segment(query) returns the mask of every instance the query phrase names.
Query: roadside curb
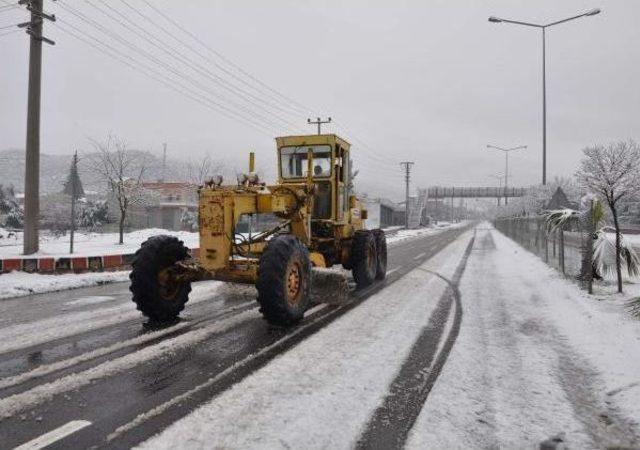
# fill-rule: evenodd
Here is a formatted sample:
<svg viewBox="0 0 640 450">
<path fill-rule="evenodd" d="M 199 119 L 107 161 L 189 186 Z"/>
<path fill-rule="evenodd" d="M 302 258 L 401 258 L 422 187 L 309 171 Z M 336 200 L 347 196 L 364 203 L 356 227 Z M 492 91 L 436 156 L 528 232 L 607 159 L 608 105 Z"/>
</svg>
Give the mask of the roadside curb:
<svg viewBox="0 0 640 450">
<path fill-rule="evenodd" d="M 109 271 L 126 270 L 131 269 L 131 264 L 135 257 L 135 253 L 127 253 L 125 254 L 113 254 L 89 256 L 71 256 L 55 257 L 51 256 L 31 257 L 17 257 L 0 259 L 0 274 L 7 273 L 14 271 L 20 271 L 30 273 L 44 273 L 42 274 L 97 272 Z M 199 255 L 199 248 L 190 249 L 191 256 L 197 258 Z"/>
</svg>

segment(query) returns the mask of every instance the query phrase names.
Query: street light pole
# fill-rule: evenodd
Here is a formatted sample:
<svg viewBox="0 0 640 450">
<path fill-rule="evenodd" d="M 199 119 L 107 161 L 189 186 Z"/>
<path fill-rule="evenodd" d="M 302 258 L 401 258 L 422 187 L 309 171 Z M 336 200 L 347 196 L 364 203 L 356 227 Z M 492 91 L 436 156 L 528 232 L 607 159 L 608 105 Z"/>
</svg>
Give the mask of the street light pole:
<svg viewBox="0 0 640 450">
<path fill-rule="evenodd" d="M 501 174 L 498 174 L 494 175 L 489 175 L 490 177 L 498 180 L 499 184 L 499 193 L 502 189 L 502 183 L 503 175 Z M 497 199 L 497 206 L 500 207 L 501 199 L 501 198 L 498 194 Z"/>
<path fill-rule="evenodd" d="M 547 134 L 546 111 L 546 29 L 552 26 L 556 25 L 587 16 L 593 16 L 598 14 L 602 11 L 598 7 L 587 12 L 571 17 L 546 24 L 537 24 L 500 18 L 493 16 L 489 17 L 489 22 L 496 23 L 507 23 L 538 28 L 542 30 L 542 118 L 542 154 L 542 184 L 546 186 L 547 146 Z"/>
<path fill-rule="evenodd" d="M 509 152 L 522 149 L 526 149 L 527 147 L 526 145 L 522 146 L 519 146 L 511 148 L 503 148 L 491 145 L 487 145 L 487 149 L 493 149 L 503 151 L 505 154 L 505 178 L 504 185 L 505 207 L 508 203 L 508 192 L 507 192 L 509 173 L 508 174 L 509 167 L 508 161 Z"/>
<path fill-rule="evenodd" d="M 543 108 L 542 126 L 543 128 L 543 145 L 542 166 L 543 164 L 542 173 L 542 184 L 546 186 L 547 146 L 547 138 L 546 105 L 546 27 L 542 27 L 542 86 Z"/>
</svg>

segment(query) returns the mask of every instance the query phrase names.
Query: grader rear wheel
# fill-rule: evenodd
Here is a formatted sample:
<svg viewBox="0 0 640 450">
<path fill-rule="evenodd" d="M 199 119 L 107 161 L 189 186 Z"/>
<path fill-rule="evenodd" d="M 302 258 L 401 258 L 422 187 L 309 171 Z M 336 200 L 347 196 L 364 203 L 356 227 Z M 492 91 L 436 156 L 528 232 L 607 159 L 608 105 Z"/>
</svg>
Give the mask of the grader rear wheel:
<svg viewBox="0 0 640 450">
<path fill-rule="evenodd" d="M 258 291 L 258 301 L 261 306 L 260 310 L 267 321 L 273 324 L 285 326 L 295 324 L 301 320 L 311 301 L 311 265 L 308 249 L 293 235 L 281 235 L 273 238 L 269 243 L 260 259 L 256 287 Z"/>
<path fill-rule="evenodd" d="M 145 241 L 136 253 L 132 266 L 130 291 L 134 294 L 132 300 L 137 304 L 137 309 L 154 322 L 164 323 L 174 321 L 183 309 L 191 289 L 190 283 L 179 283 L 174 280 L 168 269 L 174 264 L 189 257 L 188 249 L 181 241 L 174 237 L 162 235 L 152 237 Z"/>
<path fill-rule="evenodd" d="M 366 230 L 356 232 L 353 241 L 351 266 L 354 279 L 358 288 L 362 288 L 371 285 L 376 277 L 378 262 L 376 246 L 376 242 L 373 232 Z"/>
<path fill-rule="evenodd" d="M 386 236 L 383 230 L 379 229 L 376 229 L 372 231 L 374 235 L 376 244 L 377 258 L 376 273 L 375 278 L 378 280 L 382 280 L 386 278 L 387 266 L 387 247 Z"/>
</svg>

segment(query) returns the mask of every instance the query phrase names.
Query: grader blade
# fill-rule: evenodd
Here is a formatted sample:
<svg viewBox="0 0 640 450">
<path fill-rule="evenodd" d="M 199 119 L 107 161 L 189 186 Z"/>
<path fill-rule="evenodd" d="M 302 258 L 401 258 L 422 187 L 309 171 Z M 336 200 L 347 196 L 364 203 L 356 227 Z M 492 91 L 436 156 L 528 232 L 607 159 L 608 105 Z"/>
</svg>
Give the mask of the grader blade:
<svg viewBox="0 0 640 450">
<path fill-rule="evenodd" d="M 312 297 L 312 303 L 325 303 L 333 305 L 340 305 L 347 302 L 349 295 L 349 287 L 347 274 L 336 270 L 330 269 L 314 268 L 312 272 L 312 280 L 313 284 Z"/>
</svg>

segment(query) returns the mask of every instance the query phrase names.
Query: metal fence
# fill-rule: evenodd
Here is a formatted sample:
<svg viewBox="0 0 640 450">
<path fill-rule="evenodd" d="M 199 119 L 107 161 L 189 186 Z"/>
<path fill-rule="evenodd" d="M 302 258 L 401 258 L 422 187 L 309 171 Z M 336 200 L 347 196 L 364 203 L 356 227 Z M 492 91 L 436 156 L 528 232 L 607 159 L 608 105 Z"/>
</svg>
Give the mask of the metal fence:
<svg viewBox="0 0 640 450">
<path fill-rule="evenodd" d="M 546 233 L 546 226 L 544 217 L 531 217 L 501 218 L 494 221 L 495 228 L 518 243 L 526 249 L 537 255 L 544 261 L 568 277 L 581 281 L 586 289 L 590 289 L 592 274 L 591 266 L 592 244 L 591 234 L 586 230 L 587 226 L 577 219 L 572 220 L 552 233 Z"/>
</svg>

